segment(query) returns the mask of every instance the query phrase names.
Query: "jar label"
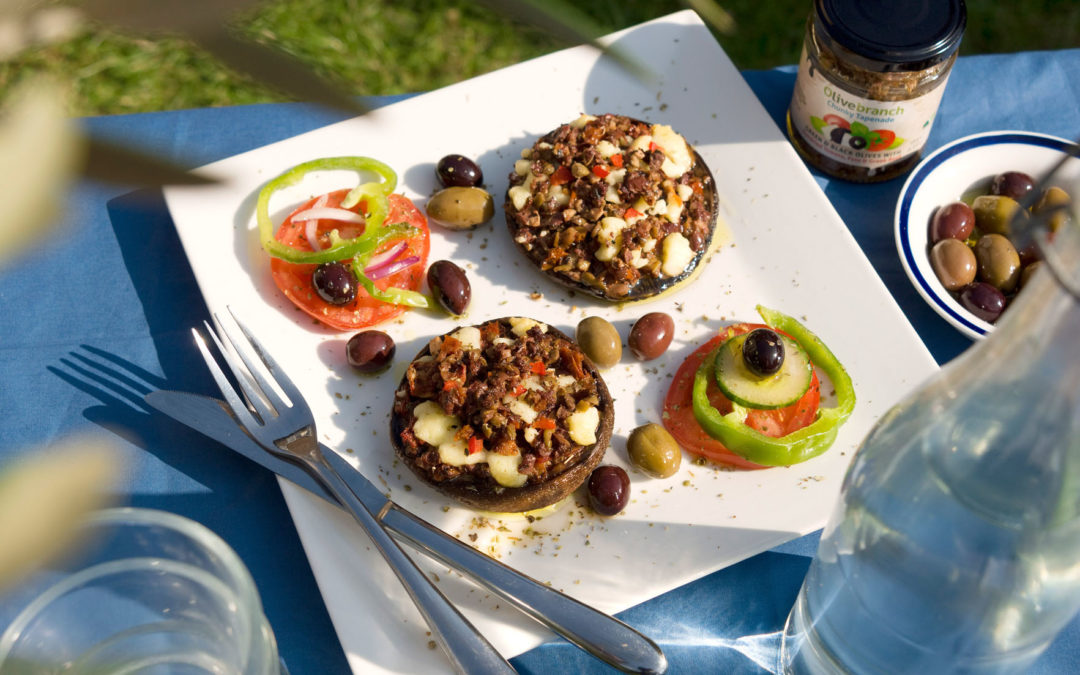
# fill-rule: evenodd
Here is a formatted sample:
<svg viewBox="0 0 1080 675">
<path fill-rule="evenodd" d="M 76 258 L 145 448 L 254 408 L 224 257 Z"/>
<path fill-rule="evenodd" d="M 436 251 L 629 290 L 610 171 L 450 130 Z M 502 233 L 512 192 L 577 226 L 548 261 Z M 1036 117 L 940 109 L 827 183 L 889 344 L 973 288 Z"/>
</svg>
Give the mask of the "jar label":
<svg viewBox="0 0 1080 675">
<path fill-rule="evenodd" d="M 927 141 L 943 92 L 947 75 L 930 92 L 918 97 L 896 101 L 883 101 L 864 98 L 850 93 L 827 79 L 811 61 L 804 46 L 789 112 L 791 122 L 808 145 L 821 154 L 838 162 L 856 167 L 875 168 L 891 164 L 921 150 Z"/>
</svg>

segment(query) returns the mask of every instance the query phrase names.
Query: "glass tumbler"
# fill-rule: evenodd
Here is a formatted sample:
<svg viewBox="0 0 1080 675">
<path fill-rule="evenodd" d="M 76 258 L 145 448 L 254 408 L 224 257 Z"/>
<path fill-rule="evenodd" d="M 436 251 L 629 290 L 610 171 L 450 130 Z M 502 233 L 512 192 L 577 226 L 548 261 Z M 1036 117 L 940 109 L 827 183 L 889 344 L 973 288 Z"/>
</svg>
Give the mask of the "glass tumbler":
<svg viewBox="0 0 1080 675">
<path fill-rule="evenodd" d="M 70 673 L 159 675 L 164 674 L 278 675 L 282 673 L 276 643 L 251 576 L 235 552 L 219 536 L 192 520 L 170 513 L 148 509 L 120 508 L 95 512 L 85 522 L 81 547 L 74 556 L 38 573 L 0 603 L 0 626 L 7 626 L 0 638 L 0 673 L 7 675 Z"/>
</svg>

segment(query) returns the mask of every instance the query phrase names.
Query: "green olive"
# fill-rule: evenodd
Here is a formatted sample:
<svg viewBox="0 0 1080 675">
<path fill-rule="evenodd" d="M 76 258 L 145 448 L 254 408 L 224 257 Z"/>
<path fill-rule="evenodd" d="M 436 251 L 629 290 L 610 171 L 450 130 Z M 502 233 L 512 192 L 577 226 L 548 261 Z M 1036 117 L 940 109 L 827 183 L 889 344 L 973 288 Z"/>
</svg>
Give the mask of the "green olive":
<svg viewBox="0 0 1080 675">
<path fill-rule="evenodd" d="M 943 239 L 932 247 L 930 254 L 931 265 L 936 275 L 946 289 L 955 292 L 975 280 L 977 267 L 976 258 L 970 247 L 960 240 L 954 239 Z"/>
<path fill-rule="evenodd" d="M 1008 238 L 999 234 L 986 234 L 977 241 L 974 247 L 974 252 L 978 268 L 977 277 L 982 281 L 986 282 L 1005 293 L 1010 293 L 1019 285 L 1021 268 L 1019 254 Z"/>
<path fill-rule="evenodd" d="M 1053 185 L 1046 190 L 1032 208 L 1032 213 L 1040 215 L 1045 214 L 1049 221 L 1051 231 L 1057 231 L 1069 218 L 1068 206 L 1071 202 L 1071 198 L 1066 191 Z"/>
<path fill-rule="evenodd" d="M 646 474 L 658 478 L 666 478 L 675 474 L 680 468 L 682 453 L 678 444 L 669 432 L 659 424 L 650 423 L 632 430 L 627 442 L 628 454 L 631 462 Z"/>
<path fill-rule="evenodd" d="M 1028 213 L 1020 209 L 1019 203 L 1010 197 L 999 195 L 984 195 L 975 198 L 972 204 L 977 228 L 984 233 L 993 233 L 1007 236 L 1011 233 L 1013 217 L 1026 219 Z"/>
<path fill-rule="evenodd" d="M 492 219 L 494 215 L 494 200 L 488 192 L 479 187 L 448 187 L 437 192 L 428 202 L 426 210 L 429 217 L 445 227 L 454 230 L 470 230 Z"/>
<path fill-rule="evenodd" d="M 621 338 L 616 328 L 609 322 L 601 317 L 593 316 L 584 319 L 577 325 L 576 339 L 581 349 L 598 368 L 604 369 L 609 368 L 620 361 L 622 353 L 622 347 Z"/>
</svg>

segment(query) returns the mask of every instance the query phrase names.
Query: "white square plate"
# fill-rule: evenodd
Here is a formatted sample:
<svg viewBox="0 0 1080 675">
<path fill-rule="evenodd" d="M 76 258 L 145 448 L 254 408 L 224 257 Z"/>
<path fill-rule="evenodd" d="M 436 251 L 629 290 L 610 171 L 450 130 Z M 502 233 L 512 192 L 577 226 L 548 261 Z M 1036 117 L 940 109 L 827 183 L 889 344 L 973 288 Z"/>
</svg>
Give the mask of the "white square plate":
<svg viewBox="0 0 1080 675">
<path fill-rule="evenodd" d="M 399 504 L 528 574 L 612 614 L 820 527 L 826 521 L 853 451 L 876 419 L 937 366 L 814 180 L 696 14 L 685 11 L 610 36 L 613 42 L 648 61 L 660 75 L 659 83 L 644 85 L 589 48 L 571 48 L 208 165 L 202 170 L 225 181 L 212 188 L 167 190 L 167 203 L 207 304 L 213 312 L 232 305 L 300 386 L 317 417 L 321 441 L 338 450 Z M 356 376 L 344 361 L 345 336 L 326 331 L 292 308 L 270 282 L 268 259 L 258 246 L 253 213 L 255 196 L 264 182 L 304 160 L 351 154 L 378 157 L 400 172 L 400 190 L 422 205 L 435 188 L 433 165 L 443 155 L 458 152 L 477 159 L 500 208 L 513 162 L 538 136 L 582 113 L 618 113 L 672 125 L 692 143 L 713 170 L 729 239 L 690 286 L 650 303 L 620 307 L 572 295 L 531 268 L 509 240 L 502 217 L 470 234 L 433 229 L 431 260 L 452 259 L 468 271 L 474 291 L 467 324 L 507 315 L 529 315 L 571 333 L 585 315 L 604 315 L 626 335 L 634 319 L 647 311 L 664 310 L 676 319 L 677 338 L 665 356 L 642 365 L 628 355 L 604 376 L 616 400 L 615 434 L 605 462 L 626 466 L 625 439 L 634 427 L 659 419 L 663 395 L 678 364 L 725 322 L 758 319 L 753 307 L 759 303 L 798 317 L 822 338 L 848 367 L 860 399 L 831 451 L 802 465 L 751 472 L 730 471 L 686 459 L 676 477 L 658 481 L 631 470 L 633 499 L 624 513 L 606 520 L 572 504 L 533 523 L 521 516 L 484 516 L 449 503 L 396 463 L 387 436 L 391 395 L 410 358 L 432 337 L 455 328 L 456 321 L 430 313 L 412 312 L 383 327 L 398 342 L 397 363 L 377 379 Z M 347 515 L 285 482 L 285 495 L 337 632 L 356 673 L 447 672 L 448 662 L 430 643 L 419 613 Z M 552 635 L 453 573 L 418 556 L 443 590 L 507 657 L 517 655 Z M 311 194 L 355 184 L 355 175 L 331 172 L 305 181 L 270 205 L 277 218 Z"/>
</svg>

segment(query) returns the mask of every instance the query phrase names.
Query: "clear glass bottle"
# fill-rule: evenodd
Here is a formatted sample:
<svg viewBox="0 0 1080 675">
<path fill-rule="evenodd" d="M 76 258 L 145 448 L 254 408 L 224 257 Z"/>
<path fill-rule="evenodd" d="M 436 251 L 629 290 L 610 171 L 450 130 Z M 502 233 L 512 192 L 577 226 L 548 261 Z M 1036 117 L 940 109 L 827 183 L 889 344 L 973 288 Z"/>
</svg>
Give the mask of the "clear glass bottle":
<svg viewBox="0 0 1080 675">
<path fill-rule="evenodd" d="M 1058 229 L 1052 250 L 1058 256 L 1053 273 L 1045 264 L 997 323 L 992 334 L 949 364 L 880 420 L 862 444 L 844 481 L 840 501 L 826 529 L 785 630 L 781 652 L 784 673 L 1013 673 L 1029 667 L 1080 608 L 1080 222 Z"/>
</svg>

